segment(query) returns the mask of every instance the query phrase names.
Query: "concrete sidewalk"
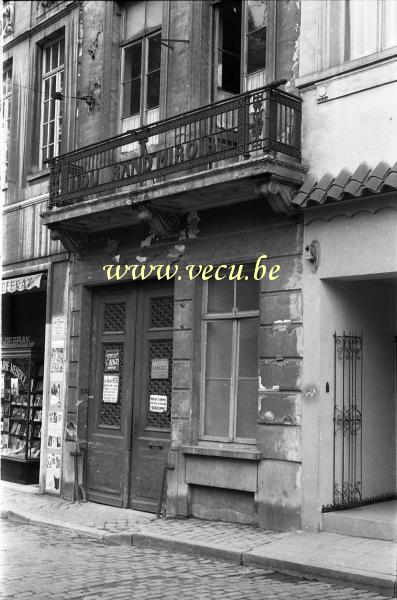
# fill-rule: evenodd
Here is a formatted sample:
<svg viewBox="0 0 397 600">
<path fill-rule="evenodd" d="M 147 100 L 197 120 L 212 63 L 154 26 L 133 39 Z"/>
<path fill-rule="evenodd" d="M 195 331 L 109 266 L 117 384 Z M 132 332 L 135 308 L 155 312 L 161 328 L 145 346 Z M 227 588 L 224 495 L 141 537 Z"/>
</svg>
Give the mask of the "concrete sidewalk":
<svg viewBox="0 0 397 600">
<path fill-rule="evenodd" d="M 2 507 L 1 518 L 71 531 L 80 535 L 92 537 L 107 543 L 163 549 L 251 566 L 332 582 L 342 583 L 376 592 L 392 598 L 396 597 L 397 552 L 395 542 L 345 536 L 333 533 L 279 532 L 255 529 L 249 526 L 207 521 L 191 518 L 185 520 L 167 519 L 156 519 L 153 514 L 89 503 L 81 503 L 66 501 L 47 495 L 39 495 L 36 486 L 22 486 L 1 482 Z"/>
</svg>

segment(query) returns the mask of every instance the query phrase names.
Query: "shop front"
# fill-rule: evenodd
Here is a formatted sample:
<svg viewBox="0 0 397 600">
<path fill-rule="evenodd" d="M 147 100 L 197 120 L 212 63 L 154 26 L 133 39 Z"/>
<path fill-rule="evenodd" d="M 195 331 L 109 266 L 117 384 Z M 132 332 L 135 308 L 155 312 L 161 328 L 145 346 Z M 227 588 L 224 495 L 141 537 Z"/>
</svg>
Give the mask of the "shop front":
<svg viewBox="0 0 397 600">
<path fill-rule="evenodd" d="M 34 484 L 39 482 L 43 404 L 44 356 L 46 302 L 46 274 L 42 273 L 3 280 L 2 285 L 2 376 L 1 383 L 1 473 L 2 479 L 24 484 Z"/>
</svg>

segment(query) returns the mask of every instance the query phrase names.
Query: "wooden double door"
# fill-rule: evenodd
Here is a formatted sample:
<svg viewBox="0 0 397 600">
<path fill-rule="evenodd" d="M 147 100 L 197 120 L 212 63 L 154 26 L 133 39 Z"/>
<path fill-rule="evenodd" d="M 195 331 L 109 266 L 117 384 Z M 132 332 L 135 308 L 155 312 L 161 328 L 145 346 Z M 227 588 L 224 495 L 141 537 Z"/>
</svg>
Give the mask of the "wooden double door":
<svg viewBox="0 0 397 600">
<path fill-rule="evenodd" d="M 119 286 L 115 289 L 102 288 L 95 291 L 93 301 L 87 436 L 88 443 L 86 485 L 89 500 L 116 506 L 128 507 L 139 510 L 155 511 L 159 496 L 162 473 L 170 446 L 172 371 L 173 293 L 172 287 L 155 282 Z"/>
</svg>

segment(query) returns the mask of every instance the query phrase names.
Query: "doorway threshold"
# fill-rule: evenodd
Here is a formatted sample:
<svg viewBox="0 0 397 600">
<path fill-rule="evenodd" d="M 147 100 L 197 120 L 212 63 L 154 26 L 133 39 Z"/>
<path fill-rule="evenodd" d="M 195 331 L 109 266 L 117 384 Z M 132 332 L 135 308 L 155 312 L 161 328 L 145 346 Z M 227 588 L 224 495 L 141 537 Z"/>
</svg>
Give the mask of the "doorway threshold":
<svg viewBox="0 0 397 600">
<path fill-rule="evenodd" d="M 391 500 L 389 501 L 381 502 L 350 509 L 328 512 L 322 514 L 322 530 L 327 532 L 334 533 L 356 537 L 360 537 L 390 541 L 397 541 L 397 500 Z"/>
</svg>

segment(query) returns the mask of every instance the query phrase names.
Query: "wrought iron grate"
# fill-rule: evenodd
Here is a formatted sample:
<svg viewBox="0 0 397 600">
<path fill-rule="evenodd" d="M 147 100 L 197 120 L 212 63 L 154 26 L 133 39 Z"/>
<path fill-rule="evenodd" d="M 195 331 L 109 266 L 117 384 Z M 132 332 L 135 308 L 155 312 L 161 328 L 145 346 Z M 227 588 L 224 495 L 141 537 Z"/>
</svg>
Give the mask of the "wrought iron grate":
<svg viewBox="0 0 397 600">
<path fill-rule="evenodd" d="M 359 503 L 362 498 L 362 477 L 363 473 L 362 454 L 362 392 L 363 336 L 342 333 L 341 335 L 334 334 L 335 353 L 334 362 L 334 443 L 333 470 L 333 503 L 335 507 Z"/>
<path fill-rule="evenodd" d="M 151 298 L 150 319 L 150 328 L 173 328 L 173 311 L 174 307 L 173 296 L 167 296 L 169 297 Z"/>
<path fill-rule="evenodd" d="M 147 426 L 162 429 L 170 429 L 171 413 L 172 374 L 172 340 L 158 340 L 149 342 L 149 384 L 148 386 L 149 392 L 148 396 L 153 395 L 167 396 L 167 412 L 151 412 L 147 406 Z M 169 363 L 168 375 L 168 379 L 152 379 L 150 374 L 152 359 L 163 358 L 168 359 Z"/>
<path fill-rule="evenodd" d="M 125 328 L 126 308 L 125 303 L 106 303 L 104 309 L 104 317 L 103 332 L 123 332 Z"/>
<path fill-rule="evenodd" d="M 105 372 L 105 358 L 107 351 L 118 352 L 119 354 L 119 368 L 118 372 L 112 372 L 112 374 L 119 374 L 119 386 L 117 403 L 106 403 L 101 400 L 99 415 L 99 425 L 105 425 L 120 428 L 121 416 L 121 403 L 123 384 L 123 343 L 117 344 L 103 344 L 103 372 Z"/>
</svg>

